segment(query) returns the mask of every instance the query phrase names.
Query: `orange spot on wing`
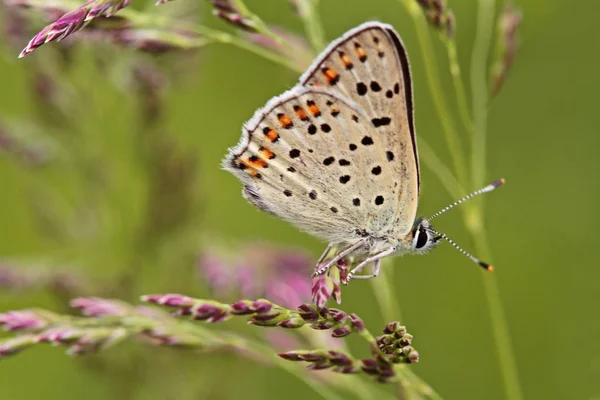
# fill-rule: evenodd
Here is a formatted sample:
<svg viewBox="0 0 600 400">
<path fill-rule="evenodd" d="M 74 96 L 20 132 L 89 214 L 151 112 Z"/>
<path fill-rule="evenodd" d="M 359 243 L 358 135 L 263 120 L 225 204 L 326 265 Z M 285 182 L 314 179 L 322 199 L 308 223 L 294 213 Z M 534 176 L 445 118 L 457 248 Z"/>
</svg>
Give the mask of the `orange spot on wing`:
<svg viewBox="0 0 600 400">
<path fill-rule="evenodd" d="M 294 105 L 294 110 L 298 118 L 304 121 L 308 120 L 309 118 L 303 108 L 297 105 L 295 107 Z"/>
<path fill-rule="evenodd" d="M 261 176 L 257 170 L 253 168 L 248 168 L 247 170 L 250 175 L 257 178 L 260 178 Z"/>
<path fill-rule="evenodd" d="M 293 126 L 293 122 L 291 120 L 286 114 L 280 113 L 277 117 L 281 126 L 287 129 L 291 128 Z"/>
<path fill-rule="evenodd" d="M 339 80 L 339 74 L 335 72 L 335 71 L 328 67 L 324 67 L 323 66 L 322 71 L 330 85 L 335 85 Z"/>
<path fill-rule="evenodd" d="M 355 46 L 355 50 L 360 61 L 362 62 L 366 61 L 367 57 L 365 50 L 362 47 L 357 41 L 354 45 Z"/>
<path fill-rule="evenodd" d="M 351 69 L 353 67 L 353 63 L 352 63 L 350 58 L 346 53 L 342 52 L 339 53 L 342 63 L 343 63 L 345 68 L 347 69 Z"/>
<path fill-rule="evenodd" d="M 313 101 L 308 101 L 307 103 L 308 109 L 311 114 L 316 117 L 318 117 L 321 115 L 321 111 L 320 110 Z"/>
<path fill-rule="evenodd" d="M 278 138 L 279 140 L 279 136 L 278 134 L 274 129 L 267 127 L 266 126 L 263 130 L 263 132 L 268 140 L 273 143 L 277 142 Z"/>
<path fill-rule="evenodd" d="M 247 163 L 252 166 L 255 167 L 262 168 L 266 168 L 267 166 L 267 162 L 264 160 L 256 156 L 251 156 L 247 158 Z"/>
<path fill-rule="evenodd" d="M 259 149 L 259 151 L 264 157 L 268 159 L 272 159 L 275 158 L 275 154 L 268 148 L 263 146 Z"/>
</svg>

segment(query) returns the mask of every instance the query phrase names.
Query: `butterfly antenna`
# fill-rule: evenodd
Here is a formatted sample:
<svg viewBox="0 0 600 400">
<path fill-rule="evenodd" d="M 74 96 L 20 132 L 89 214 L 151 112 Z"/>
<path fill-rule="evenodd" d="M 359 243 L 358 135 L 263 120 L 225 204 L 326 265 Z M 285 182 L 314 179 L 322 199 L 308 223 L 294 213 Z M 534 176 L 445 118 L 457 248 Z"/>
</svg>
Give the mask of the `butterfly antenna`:
<svg viewBox="0 0 600 400">
<path fill-rule="evenodd" d="M 483 268 L 488 271 L 493 271 L 493 266 L 482 261 L 475 257 L 465 250 L 444 234 L 436 231 L 436 230 L 429 228 L 426 230 L 438 236 L 434 239 L 437 241 L 444 239 L 460 252 L 464 255 Z"/>
<path fill-rule="evenodd" d="M 430 221 L 435 218 L 449 210 L 466 201 L 478 195 L 492 191 L 500 186 L 505 183 L 504 179 L 500 179 L 495 181 L 483 188 L 473 192 L 470 194 L 458 200 L 437 212 L 427 219 Z"/>
</svg>

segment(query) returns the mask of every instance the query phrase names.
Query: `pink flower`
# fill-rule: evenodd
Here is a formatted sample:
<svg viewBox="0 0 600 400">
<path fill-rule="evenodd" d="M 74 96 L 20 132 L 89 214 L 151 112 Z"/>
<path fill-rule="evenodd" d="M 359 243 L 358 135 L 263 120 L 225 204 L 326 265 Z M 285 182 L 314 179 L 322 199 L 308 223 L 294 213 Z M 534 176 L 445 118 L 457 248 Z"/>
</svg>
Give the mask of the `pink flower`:
<svg viewBox="0 0 600 400">
<path fill-rule="evenodd" d="M 47 26 L 34 37 L 22 51 L 19 56 L 20 59 L 44 44 L 53 41 L 59 41 L 76 32 L 84 27 L 94 19 L 100 17 L 110 17 L 119 10 L 129 4 L 131 0 L 89 0 L 80 7 L 65 14 L 53 23 Z"/>
<path fill-rule="evenodd" d="M 310 295 L 310 273 L 312 269 L 311 257 L 301 251 L 286 250 L 263 244 L 250 244 L 245 246 L 238 252 L 230 251 L 228 255 L 211 247 L 203 250 L 199 258 L 199 272 L 217 295 L 226 296 L 242 296 L 246 298 L 256 298 L 265 297 L 274 302 L 288 308 L 294 308 L 308 300 Z"/>
</svg>

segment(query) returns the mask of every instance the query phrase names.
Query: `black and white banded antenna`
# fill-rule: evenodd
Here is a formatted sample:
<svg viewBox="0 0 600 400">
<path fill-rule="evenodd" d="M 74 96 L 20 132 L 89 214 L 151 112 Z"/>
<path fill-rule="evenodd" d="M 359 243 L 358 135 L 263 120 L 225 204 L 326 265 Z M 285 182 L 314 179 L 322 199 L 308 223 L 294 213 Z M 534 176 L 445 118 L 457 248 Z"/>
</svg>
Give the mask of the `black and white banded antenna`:
<svg viewBox="0 0 600 400">
<path fill-rule="evenodd" d="M 483 188 L 473 192 L 466 196 L 458 200 L 439 211 L 434 214 L 426 220 L 430 221 L 435 218 L 449 210 L 466 201 L 478 195 L 485 193 L 490 192 L 494 190 L 500 186 L 505 183 L 504 179 L 498 179 L 490 184 Z"/>
<path fill-rule="evenodd" d="M 466 196 L 458 200 L 427 218 L 428 222 L 449 210 L 470 199 L 481 194 L 493 191 L 504 183 L 504 179 L 498 179 L 485 187 L 473 192 Z M 452 245 L 456 249 L 464 255 L 483 268 L 488 271 L 493 271 L 493 266 L 480 260 L 462 248 L 446 235 L 428 227 L 427 230 L 436 236 L 435 240 L 438 241 L 443 239 Z"/>
<path fill-rule="evenodd" d="M 488 271 L 493 271 L 493 266 L 480 260 L 462 248 L 452 240 L 448 236 L 433 229 L 429 228 L 426 230 L 438 236 L 434 239 L 437 241 L 441 239 L 445 240 L 449 243 L 456 249 L 464 255 L 483 268 Z"/>
</svg>

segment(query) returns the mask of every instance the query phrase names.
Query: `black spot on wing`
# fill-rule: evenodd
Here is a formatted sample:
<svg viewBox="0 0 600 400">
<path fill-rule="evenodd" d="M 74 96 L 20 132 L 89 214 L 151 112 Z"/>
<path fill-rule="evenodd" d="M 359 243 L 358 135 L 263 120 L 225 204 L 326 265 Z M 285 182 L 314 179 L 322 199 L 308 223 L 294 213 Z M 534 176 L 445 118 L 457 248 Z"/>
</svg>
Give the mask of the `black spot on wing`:
<svg viewBox="0 0 600 400">
<path fill-rule="evenodd" d="M 377 81 L 373 81 L 370 83 L 370 87 L 372 91 L 377 92 L 381 91 L 382 89 L 378 82 Z"/>
<path fill-rule="evenodd" d="M 361 96 L 365 95 L 367 93 L 368 89 L 366 85 L 362 82 L 358 82 L 356 85 L 356 89 L 358 94 Z"/>
<path fill-rule="evenodd" d="M 389 125 L 391 122 L 391 118 L 387 117 L 383 117 L 379 118 L 374 118 L 372 119 L 372 123 L 377 129 L 377 127 Z"/>
</svg>

